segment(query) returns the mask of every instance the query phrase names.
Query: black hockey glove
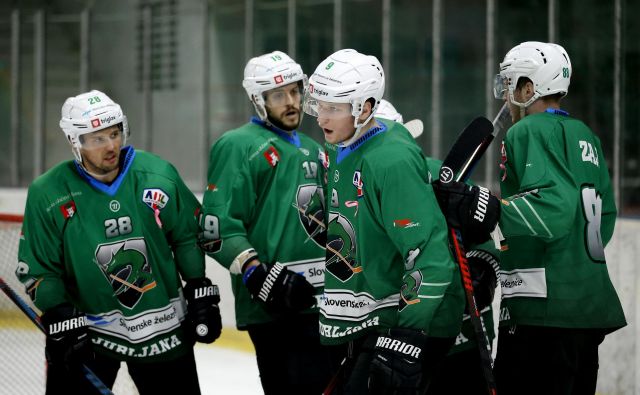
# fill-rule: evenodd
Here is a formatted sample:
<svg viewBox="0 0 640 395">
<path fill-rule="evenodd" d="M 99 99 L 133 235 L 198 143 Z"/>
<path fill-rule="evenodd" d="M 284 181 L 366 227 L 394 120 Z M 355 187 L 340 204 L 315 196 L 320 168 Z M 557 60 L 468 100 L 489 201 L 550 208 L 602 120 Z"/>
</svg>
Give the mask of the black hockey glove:
<svg viewBox="0 0 640 395">
<path fill-rule="evenodd" d="M 41 320 L 46 332 L 46 340 L 45 353 L 47 361 L 51 365 L 63 366 L 67 369 L 74 369 L 79 368 L 81 364 L 94 359 L 94 351 L 89 336 L 87 319 L 84 313 L 79 312 L 71 303 L 62 303 L 48 310 L 42 315 Z"/>
<path fill-rule="evenodd" d="M 391 394 L 404 395 L 415 395 L 419 393 L 423 374 L 422 369 L 424 350 L 426 342 L 426 335 L 419 331 L 400 328 L 391 328 L 384 334 L 378 335 L 374 349 L 372 362 L 370 368 L 368 385 L 370 394 L 375 395 Z"/>
<path fill-rule="evenodd" d="M 276 263 L 269 269 L 266 264 L 261 263 L 257 266 L 249 267 L 245 272 L 243 276 L 243 280 L 252 298 L 263 302 L 268 310 L 275 313 L 286 313 L 299 312 L 312 306 L 316 303 L 314 287 L 301 275 L 289 270 L 279 263 Z"/>
<path fill-rule="evenodd" d="M 495 229 L 500 217 L 500 202 L 488 189 L 454 181 L 445 184 L 438 180 L 432 183 L 439 204 L 449 226 L 461 231 L 465 244 L 478 244 L 487 241 L 490 237 L 490 233 Z"/>
<path fill-rule="evenodd" d="M 472 250 L 467 253 L 467 259 L 470 271 L 475 299 L 479 311 L 490 305 L 493 300 L 498 278 L 499 264 L 497 259 L 491 254 L 485 251 L 479 250 Z"/>
<path fill-rule="evenodd" d="M 213 285 L 209 278 L 203 277 L 201 278 L 187 280 L 184 289 L 185 297 L 187 301 L 187 318 L 191 329 L 196 341 L 203 343 L 212 343 L 220 336 L 222 328 L 220 310 L 218 305 L 220 301 L 219 291 L 217 285 Z"/>
</svg>

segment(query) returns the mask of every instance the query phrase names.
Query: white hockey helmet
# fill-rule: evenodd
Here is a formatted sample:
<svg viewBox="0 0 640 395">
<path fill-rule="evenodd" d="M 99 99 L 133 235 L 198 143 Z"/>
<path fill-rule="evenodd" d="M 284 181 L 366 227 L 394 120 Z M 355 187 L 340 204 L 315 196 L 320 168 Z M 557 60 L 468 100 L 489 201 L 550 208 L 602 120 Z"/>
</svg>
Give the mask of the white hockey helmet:
<svg viewBox="0 0 640 395">
<path fill-rule="evenodd" d="M 102 92 L 97 90 L 93 90 L 74 97 L 67 98 L 62 107 L 61 112 L 61 119 L 59 124 L 72 146 L 72 150 L 77 161 L 82 164 L 82 159 L 80 151 L 82 144 L 80 136 L 107 128 L 114 125 L 119 126 L 122 132 L 122 145 L 126 145 L 126 139 L 129 134 L 127 119 L 119 105 Z"/>
<path fill-rule="evenodd" d="M 267 112 L 265 106 L 264 93 L 272 89 L 295 82 L 301 81 L 302 85 L 301 90 L 306 89 L 307 81 L 307 77 L 304 73 L 300 65 L 283 52 L 279 51 L 275 51 L 250 59 L 244 68 L 244 78 L 242 84 L 257 113 L 261 120 L 265 121 L 267 118 Z"/>
<path fill-rule="evenodd" d="M 399 123 L 403 123 L 403 119 L 402 114 L 400 114 L 390 102 L 384 99 L 381 99 L 379 104 L 375 112 L 375 117 L 378 117 L 391 120 Z"/>
<path fill-rule="evenodd" d="M 351 114 L 354 118 L 355 134 L 347 141 L 340 144 L 345 147 L 356 141 L 362 132 L 362 127 L 367 124 L 375 112 L 384 93 L 385 87 L 385 78 L 383 69 L 378 59 L 374 56 L 362 54 L 352 49 L 342 49 L 332 54 L 318 65 L 314 73 L 309 80 L 309 85 L 305 95 L 304 110 L 307 114 L 317 117 L 318 101 L 333 103 L 351 103 Z M 360 124 L 358 119 L 362 113 L 364 104 L 370 98 L 374 99 L 371 115 Z"/>
<path fill-rule="evenodd" d="M 494 94 L 497 99 L 504 99 L 504 95 L 507 91 L 510 101 L 521 108 L 526 108 L 539 98 L 550 95 L 558 94 L 567 95 L 569 86 L 572 68 L 568 54 L 562 46 L 556 44 L 531 41 L 519 44 L 509 51 L 500 65 L 500 74 L 496 75 L 494 86 Z M 520 77 L 527 77 L 533 82 L 535 93 L 526 103 L 520 103 L 515 100 L 513 95 Z"/>
</svg>

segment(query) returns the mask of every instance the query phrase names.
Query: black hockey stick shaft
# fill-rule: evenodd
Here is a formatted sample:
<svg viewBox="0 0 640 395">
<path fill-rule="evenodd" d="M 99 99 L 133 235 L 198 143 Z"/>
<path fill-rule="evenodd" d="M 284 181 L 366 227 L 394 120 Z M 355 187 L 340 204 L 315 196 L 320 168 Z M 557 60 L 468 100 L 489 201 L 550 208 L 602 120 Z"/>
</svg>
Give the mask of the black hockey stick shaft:
<svg viewBox="0 0 640 395">
<path fill-rule="evenodd" d="M 468 157 L 461 168 L 456 177 L 456 181 L 460 181 L 464 182 L 468 180 L 475 167 L 478 163 L 494 139 L 503 131 L 507 129 L 511 126 L 511 118 L 507 104 L 505 103 L 497 114 L 492 123 L 492 133 L 482 140 L 482 141 L 478 146 Z"/>
<path fill-rule="evenodd" d="M 343 370 L 345 367 L 346 362 L 347 358 L 345 357 L 342 361 L 338 369 L 331 379 L 322 393 L 322 395 L 331 395 L 334 389 L 338 384 L 340 382 L 341 378 L 343 375 Z"/>
<path fill-rule="evenodd" d="M 0 279 L 0 288 L 19 309 L 38 327 L 42 333 L 46 334 L 46 331 L 42 323 L 39 315 L 9 286 L 1 276 Z M 84 364 L 82 366 L 83 372 L 88 381 L 97 389 L 100 394 L 105 395 L 113 395 L 112 391 Z"/>
<path fill-rule="evenodd" d="M 443 163 L 440 174 L 440 182 L 447 183 L 454 181 L 466 181 L 498 132 L 500 128 L 496 128 L 488 119 L 480 117 L 473 120 L 469 126 L 461 133 Z M 475 300 L 472 281 L 460 230 L 449 226 L 449 238 L 454 257 L 460 268 L 470 321 L 474 330 L 480 356 L 483 373 L 487 386 L 488 393 L 493 395 L 497 393 L 495 381 L 492 369 L 493 364 L 488 336 Z M 496 120 L 500 119 L 506 107 L 503 107 Z"/>
</svg>

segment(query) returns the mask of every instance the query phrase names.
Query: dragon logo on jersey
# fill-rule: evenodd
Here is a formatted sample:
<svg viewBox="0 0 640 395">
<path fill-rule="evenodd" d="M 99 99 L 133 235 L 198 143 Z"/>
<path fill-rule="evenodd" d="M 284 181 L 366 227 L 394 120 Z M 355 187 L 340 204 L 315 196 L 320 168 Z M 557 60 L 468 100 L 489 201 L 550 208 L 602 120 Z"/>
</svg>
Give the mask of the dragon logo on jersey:
<svg viewBox="0 0 640 395">
<path fill-rule="evenodd" d="M 116 296 L 121 304 L 129 309 L 133 309 L 140 300 L 144 293 L 154 288 L 157 284 L 153 277 L 150 264 L 149 264 L 145 241 L 141 238 L 134 238 L 110 244 L 104 244 L 97 247 L 96 254 L 96 261 L 112 288 Z"/>
<path fill-rule="evenodd" d="M 327 251 L 326 270 L 341 281 L 345 282 L 351 278 L 354 274 L 362 271 L 362 268 L 356 260 L 356 241 L 354 228 L 347 218 L 338 213 L 330 213 L 329 218 L 329 229 L 326 247 Z"/>
<path fill-rule="evenodd" d="M 296 195 L 296 202 L 292 205 L 298 210 L 300 222 L 308 236 L 307 240 L 312 239 L 320 248 L 325 248 L 326 238 L 326 226 L 324 222 L 325 211 L 324 206 L 324 195 L 323 188 L 314 184 L 300 185 Z"/>
<path fill-rule="evenodd" d="M 401 298 L 399 302 L 399 311 L 401 311 L 408 305 L 415 304 L 420 302 L 419 296 L 419 292 L 422 282 L 423 277 L 420 271 L 417 270 L 405 276 L 403 285 L 401 287 L 400 294 Z"/>
</svg>

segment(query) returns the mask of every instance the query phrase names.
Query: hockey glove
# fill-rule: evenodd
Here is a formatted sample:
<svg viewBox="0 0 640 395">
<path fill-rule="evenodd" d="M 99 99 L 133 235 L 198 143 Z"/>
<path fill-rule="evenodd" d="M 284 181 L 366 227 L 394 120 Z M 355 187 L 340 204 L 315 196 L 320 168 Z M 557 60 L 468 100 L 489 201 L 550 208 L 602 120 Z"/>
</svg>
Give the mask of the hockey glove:
<svg viewBox="0 0 640 395">
<path fill-rule="evenodd" d="M 51 365 L 63 366 L 67 369 L 73 369 L 78 368 L 81 364 L 91 360 L 94 358 L 93 348 L 89 336 L 87 319 L 84 313 L 79 312 L 71 303 L 63 303 L 48 310 L 42 315 L 41 320 L 46 332 L 46 338 L 45 353 L 47 361 Z"/>
<path fill-rule="evenodd" d="M 256 266 L 248 267 L 243 276 L 243 280 L 252 298 L 263 302 L 268 310 L 275 313 L 286 313 L 299 312 L 312 306 L 316 303 L 314 287 L 301 275 L 289 270 L 279 263 L 275 263 L 270 269 L 263 262 Z"/>
<path fill-rule="evenodd" d="M 222 328 L 221 318 L 219 306 L 220 298 L 217 285 L 213 285 L 207 277 L 187 280 L 184 289 L 185 296 L 187 301 L 187 318 L 191 329 L 196 341 L 203 343 L 212 343 L 220 336 Z"/>
<path fill-rule="evenodd" d="M 370 394 L 375 395 L 379 394 L 416 395 L 420 389 L 423 373 L 424 347 L 426 343 L 426 335 L 419 331 L 400 328 L 391 328 L 384 334 L 380 334 L 377 338 L 370 367 L 368 387 Z"/>
<path fill-rule="evenodd" d="M 485 251 L 479 250 L 472 250 L 467 253 L 467 260 L 470 271 L 475 298 L 478 310 L 481 310 L 490 305 L 493 300 L 498 278 L 499 264 L 497 259 L 491 254 Z"/>
<path fill-rule="evenodd" d="M 490 237 L 490 233 L 495 229 L 500 217 L 500 202 L 488 189 L 455 181 L 444 184 L 438 180 L 432 183 L 440 206 L 449 226 L 461 231 L 465 244 L 478 244 L 487 241 Z"/>
</svg>

